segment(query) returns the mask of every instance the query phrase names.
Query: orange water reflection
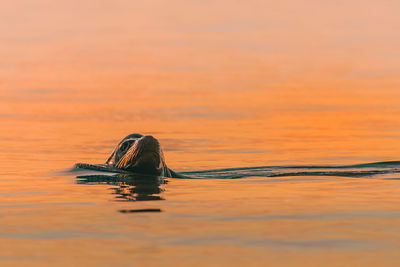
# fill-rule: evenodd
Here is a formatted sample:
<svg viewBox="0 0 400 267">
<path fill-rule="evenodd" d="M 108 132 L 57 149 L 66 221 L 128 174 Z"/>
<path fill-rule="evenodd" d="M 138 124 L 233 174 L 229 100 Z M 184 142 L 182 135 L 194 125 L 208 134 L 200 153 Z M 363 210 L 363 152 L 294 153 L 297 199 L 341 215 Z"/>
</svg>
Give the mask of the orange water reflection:
<svg viewBox="0 0 400 267">
<path fill-rule="evenodd" d="M 156 185 L 151 195 L 164 201 L 114 201 L 117 194 L 135 200 L 137 188 L 103 184 L 87 185 L 77 184 L 75 178 L 46 175 L 50 172 L 71 167 L 75 162 L 103 163 L 121 137 L 133 132 L 155 135 L 160 140 L 169 167 L 178 171 L 232 167 L 299 164 L 346 164 L 399 159 L 400 111 L 399 19 L 397 14 L 400 4 L 394 1 L 323 1 L 237 2 L 217 1 L 95 1 L 23 1 L 4 3 L 0 11 L 0 163 L 2 187 L 0 191 L 0 265 L 19 266 L 25 265 L 92 266 L 128 265 L 137 262 L 151 266 L 162 262 L 167 265 L 256 265 L 261 262 L 276 266 L 338 266 L 344 262 L 350 266 L 394 266 L 398 263 L 399 233 L 398 180 L 325 178 L 252 179 L 217 181 L 170 180 L 168 184 Z M 117 210 L 150 209 L 163 212 L 128 214 Z"/>
</svg>

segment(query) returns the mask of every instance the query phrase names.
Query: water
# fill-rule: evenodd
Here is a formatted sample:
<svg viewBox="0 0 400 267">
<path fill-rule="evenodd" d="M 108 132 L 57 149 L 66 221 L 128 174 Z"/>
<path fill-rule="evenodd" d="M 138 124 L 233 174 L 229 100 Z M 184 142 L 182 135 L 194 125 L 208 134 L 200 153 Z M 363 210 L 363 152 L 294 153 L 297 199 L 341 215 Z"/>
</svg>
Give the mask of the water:
<svg viewBox="0 0 400 267">
<path fill-rule="evenodd" d="M 144 1 L 79 1 L 22 1 L 3 3 L 0 12 L 0 183 L 0 266 L 176 266 L 397 266 L 400 262 L 399 250 L 400 246 L 400 152 L 400 69 L 398 57 L 400 21 L 396 12 L 400 7 L 396 1 L 282 1 L 278 3 L 254 1 Z M 194 179 L 170 179 L 115 175 L 87 170 L 64 172 L 79 162 L 94 164 L 104 163 L 117 143 L 125 136 L 134 132 L 152 135 L 159 139 L 169 167 Z"/>
</svg>

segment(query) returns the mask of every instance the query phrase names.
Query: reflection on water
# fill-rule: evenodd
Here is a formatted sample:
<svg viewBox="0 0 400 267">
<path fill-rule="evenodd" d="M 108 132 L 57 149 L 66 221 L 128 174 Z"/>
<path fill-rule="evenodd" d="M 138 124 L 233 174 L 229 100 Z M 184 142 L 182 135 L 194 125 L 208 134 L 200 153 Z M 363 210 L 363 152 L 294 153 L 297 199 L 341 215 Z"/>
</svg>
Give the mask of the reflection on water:
<svg viewBox="0 0 400 267">
<path fill-rule="evenodd" d="M 130 209 L 128 210 L 126 209 L 122 210 L 119 210 L 119 212 L 124 213 L 134 213 L 151 212 L 159 212 L 163 211 L 160 209 Z"/>
<path fill-rule="evenodd" d="M 2 2 L 0 12 L 0 266 L 108 267 L 113 266 L 299 266 L 303 267 L 374 266 L 392 267 L 400 265 L 400 201 L 399 162 L 358 165 L 362 162 L 378 162 L 399 160 L 400 125 L 399 20 L 400 1 L 326 1 L 304 0 L 262 1 L 187 1 L 177 0 L 125 1 L 80 1 L 21 0 Z M 156 136 L 164 150 L 167 166 L 194 179 L 163 179 L 93 171 L 55 175 L 45 175 L 80 162 L 95 164 L 105 161 L 121 137 L 133 132 Z"/>
<path fill-rule="evenodd" d="M 126 174 L 104 175 L 100 175 L 97 174 L 93 175 L 82 175 L 76 177 L 78 184 L 104 184 L 115 185 L 112 188 L 113 192 L 112 193 L 118 201 L 141 201 L 164 200 L 160 195 L 165 189 L 161 187 L 163 185 L 167 183 L 167 181 L 160 177 L 147 175 L 133 174 Z"/>
</svg>

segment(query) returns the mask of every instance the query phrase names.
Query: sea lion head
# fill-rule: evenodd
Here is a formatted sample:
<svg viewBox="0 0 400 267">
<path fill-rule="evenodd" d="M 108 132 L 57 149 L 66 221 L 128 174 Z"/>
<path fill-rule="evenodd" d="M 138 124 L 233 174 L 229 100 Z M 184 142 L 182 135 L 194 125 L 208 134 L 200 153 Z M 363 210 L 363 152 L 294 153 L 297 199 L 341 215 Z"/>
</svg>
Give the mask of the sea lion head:
<svg viewBox="0 0 400 267">
<path fill-rule="evenodd" d="M 140 134 L 131 134 L 124 138 L 116 147 L 106 163 L 109 166 L 113 167 L 138 173 L 160 176 L 170 177 L 171 175 L 168 168 L 165 163 L 164 157 L 158 140 L 152 136 L 144 136 Z"/>
</svg>

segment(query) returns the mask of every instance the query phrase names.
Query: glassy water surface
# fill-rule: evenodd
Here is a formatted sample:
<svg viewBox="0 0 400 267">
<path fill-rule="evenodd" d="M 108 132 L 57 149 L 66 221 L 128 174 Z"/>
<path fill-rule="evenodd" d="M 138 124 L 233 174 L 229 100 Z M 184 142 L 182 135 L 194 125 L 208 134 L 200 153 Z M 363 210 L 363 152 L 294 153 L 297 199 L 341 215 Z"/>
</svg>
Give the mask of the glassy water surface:
<svg viewBox="0 0 400 267">
<path fill-rule="evenodd" d="M 0 126 L 0 266 L 131 266 L 141 264 L 148 266 L 295 266 L 397 266 L 400 262 L 400 155 L 400 69 L 398 57 L 400 21 L 396 12 L 400 7 L 396 1 L 343 2 L 285 1 L 278 3 L 210 1 L 113 1 L 81 2 L 40 0 L 4 4 L 0 12 Z M 125 136 L 135 132 L 152 135 L 159 139 L 169 167 L 194 179 L 179 179 L 133 175 L 118 175 L 88 170 L 65 172 L 79 162 L 94 164 L 104 163 L 116 144 Z"/>
</svg>

